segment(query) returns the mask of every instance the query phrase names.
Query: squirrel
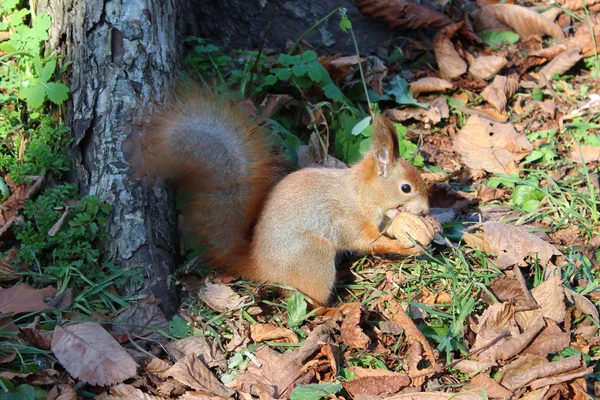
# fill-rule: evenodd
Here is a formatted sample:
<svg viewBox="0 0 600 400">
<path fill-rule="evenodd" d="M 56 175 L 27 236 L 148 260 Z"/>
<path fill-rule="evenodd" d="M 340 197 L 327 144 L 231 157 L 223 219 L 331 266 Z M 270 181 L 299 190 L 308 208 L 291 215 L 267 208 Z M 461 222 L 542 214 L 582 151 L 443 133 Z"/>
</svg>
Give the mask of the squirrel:
<svg viewBox="0 0 600 400">
<path fill-rule="evenodd" d="M 185 222 L 194 238 L 211 246 L 203 258 L 212 265 L 232 275 L 260 283 L 269 283 L 295 287 L 319 305 L 326 305 L 332 293 L 336 277 L 335 259 L 339 252 L 348 250 L 362 253 L 410 255 L 423 251 L 413 242 L 395 240 L 385 222 L 401 213 L 402 218 L 418 218 L 414 215 L 428 213 L 429 207 L 426 186 L 416 168 L 401 159 L 396 129 L 391 121 L 380 115 L 374 116 L 371 147 L 359 162 L 347 169 L 307 168 L 295 171 L 281 178 L 282 170 L 279 157 L 271 153 L 268 129 L 249 116 L 248 112 L 233 101 L 214 94 L 211 89 L 187 88 L 153 116 L 146 133 L 146 172 L 151 176 L 174 180 L 187 194 L 183 207 Z"/>
</svg>

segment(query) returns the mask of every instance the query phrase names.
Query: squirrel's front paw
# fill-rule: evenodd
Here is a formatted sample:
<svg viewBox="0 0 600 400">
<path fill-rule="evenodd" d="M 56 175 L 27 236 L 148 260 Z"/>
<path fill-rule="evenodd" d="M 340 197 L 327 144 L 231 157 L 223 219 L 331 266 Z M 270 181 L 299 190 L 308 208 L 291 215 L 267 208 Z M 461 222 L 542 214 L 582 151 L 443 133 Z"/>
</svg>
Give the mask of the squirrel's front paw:
<svg viewBox="0 0 600 400">
<path fill-rule="evenodd" d="M 420 253 L 421 251 L 415 242 L 423 248 L 428 246 L 433 239 L 435 234 L 439 229 L 435 220 L 430 221 L 429 219 L 412 214 L 402 212 L 397 215 L 386 231 L 386 235 L 394 239 L 399 242 L 408 249 L 413 248 L 416 254 Z"/>
</svg>

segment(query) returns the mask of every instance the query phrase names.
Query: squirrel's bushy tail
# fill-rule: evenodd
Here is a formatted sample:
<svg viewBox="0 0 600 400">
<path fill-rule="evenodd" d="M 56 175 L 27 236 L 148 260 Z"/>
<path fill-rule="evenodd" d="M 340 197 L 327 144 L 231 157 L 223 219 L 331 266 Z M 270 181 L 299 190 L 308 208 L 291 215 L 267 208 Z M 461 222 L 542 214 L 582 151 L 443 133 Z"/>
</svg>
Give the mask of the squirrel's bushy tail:
<svg viewBox="0 0 600 400">
<path fill-rule="evenodd" d="M 144 172 L 148 175 L 175 180 L 183 195 L 182 208 L 187 226 L 194 244 L 206 243 L 211 246 L 205 256 L 206 261 L 233 274 L 252 278 L 251 241 L 253 229 L 268 194 L 280 175 L 276 160 L 270 153 L 268 132 L 236 103 L 222 96 L 215 95 L 212 90 L 196 85 L 178 89 L 173 100 L 153 116 L 146 135 Z"/>
</svg>

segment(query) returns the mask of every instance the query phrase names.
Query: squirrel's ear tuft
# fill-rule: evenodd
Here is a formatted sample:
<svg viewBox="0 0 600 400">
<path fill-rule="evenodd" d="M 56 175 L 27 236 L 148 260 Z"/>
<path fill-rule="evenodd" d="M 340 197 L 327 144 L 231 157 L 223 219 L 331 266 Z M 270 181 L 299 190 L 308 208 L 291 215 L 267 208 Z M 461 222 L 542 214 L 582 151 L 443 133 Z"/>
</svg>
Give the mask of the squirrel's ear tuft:
<svg viewBox="0 0 600 400">
<path fill-rule="evenodd" d="M 372 145 L 372 149 L 377 167 L 379 176 L 387 176 L 389 169 L 399 158 L 399 144 L 398 137 L 395 126 L 393 124 L 389 119 L 381 115 L 376 115 L 374 121 L 374 128 L 371 136 L 373 140 Z"/>
</svg>

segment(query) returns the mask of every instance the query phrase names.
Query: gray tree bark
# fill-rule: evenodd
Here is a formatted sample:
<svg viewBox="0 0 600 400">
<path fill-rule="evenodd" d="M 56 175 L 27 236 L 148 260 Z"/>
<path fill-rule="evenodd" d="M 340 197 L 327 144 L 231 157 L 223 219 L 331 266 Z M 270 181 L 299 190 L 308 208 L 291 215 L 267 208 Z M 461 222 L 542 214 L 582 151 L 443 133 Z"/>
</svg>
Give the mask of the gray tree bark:
<svg viewBox="0 0 600 400">
<path fill-rule="evenodd" d="M 143 272 L 143 282 L 132 280 L 126 294 L 150 294 L 161 300 L 161 308 L 168 316 L 176 312 L 177 295 L 169 276 L 176 263 L 176 221 L 172 194 L 163 186 L 132 178 L 132 154 L 139 149 L 138 142 L 152 109 L 163 102 L 165 94 L 177 76 L 177 68 L 182 57 L 183 43 L 189 7 L 184 0 L 38 0 L 37 13 L 47 12 L 53 19 L 48 50 L 71 61 L 70 76 L 71 100 L 65 111 L 74 139 L 72 150 L 74 163 L 73 174 L 83 193 L 95 194 L 115 207 L 108 227 L 109 239 L 104 245 L 105 257 L 126 268 L 140 268 Z"/>
</svg>

